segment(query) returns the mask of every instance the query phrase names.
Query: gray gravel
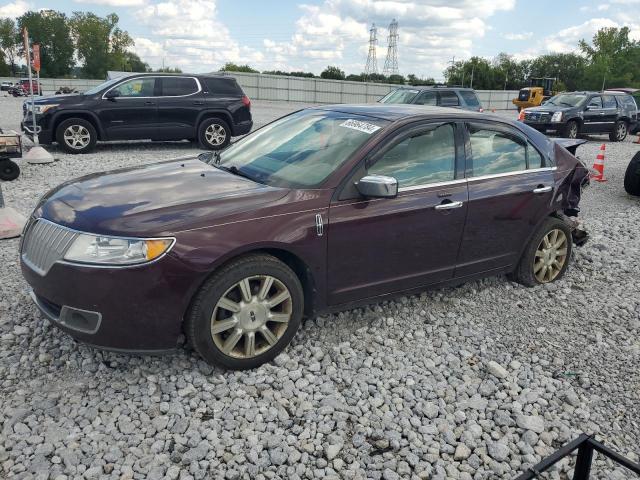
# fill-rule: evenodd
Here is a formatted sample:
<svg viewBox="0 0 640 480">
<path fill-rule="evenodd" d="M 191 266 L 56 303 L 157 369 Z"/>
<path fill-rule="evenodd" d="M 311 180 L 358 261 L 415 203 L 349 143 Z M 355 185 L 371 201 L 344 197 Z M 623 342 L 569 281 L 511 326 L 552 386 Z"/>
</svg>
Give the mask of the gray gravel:
<svg viewBox="0 0 640 480">
<path fill-rule="evenodd" d="M 638 460 L 633 451 L 640 442 L 640 339 L 640 201 L 626 195 L 621 185 L 625 166 L 639 147 L 628 141 L 618 145 L 607 142 L 606 183 L 592 185 L 585 193 L 582 212 L 593 239 L 577 251 L 566 277 L 552 286 L 526 289 L 501 278 L 491 278 L 305 321 L 289 349 L 270 364 L 248 372 L 225 372 L 207 365 L 189 350 L 162 357 L 127 356 L 97 351 L 75 342 L 42 319 L 29 299 L 19 269 L 16 240 L 0 241 L 2 268 L 0 312 L 0 478 L 294 479 L 298 478 L 467 479 L 511 478 L 583 431 L 595 433 L 620 452 Z M 26 215 L 46 190 L 77 175 L 166 159 L 199 151 L 188 143 L 131 143 L 104 145 L 91 155 L 70 156 L 53 149 L 58 162 L 42 166 L 24 165 L 20 179 L 3 186 L 8 203 Z M 16 128 L 20 113 L 20 100 L 0 97 L 0 126 Z M 259 123 L 297 107 L 281 103 L 254 102 L 254 114 Z M 594 478 L 627 478 L 627 474 L 611 465 L 598 464 Z M 578 152 L 591 163 L 605 137 L 596 137 Z M 570 465 L 564 460 L 547 478 L 565 478 Z"/>
</svg>

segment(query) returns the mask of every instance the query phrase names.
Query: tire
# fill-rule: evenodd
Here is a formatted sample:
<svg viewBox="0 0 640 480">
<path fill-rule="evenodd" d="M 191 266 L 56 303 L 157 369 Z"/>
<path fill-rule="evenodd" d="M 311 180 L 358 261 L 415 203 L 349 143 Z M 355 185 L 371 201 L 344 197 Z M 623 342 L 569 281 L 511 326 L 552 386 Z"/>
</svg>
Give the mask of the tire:
<svg viewBox="0 0 640 480">
<path fill-rule="evenodd" d="M 97 133 L 91 122 L 81 118 L 69 118 L 61 122 L 56 129 L 56 140 L 59 146 L 68 153 L 75 154 L 82 154 L 87 153 L 94 149 L 97 141 Z M 72 135 L 77 134 L 77 136 Z"/>
<path fill-rule="evenodd" d="M 624 186 L 625 190 L 628 194 L 636 196 L 640 196 L 640 152 L 637 152 L 630 162 L 626 170 L 624 180 Z"/>
<path fill-rule="evenodd" d="M 18 165 L 14 162 L 8 159 L 2 159 L 0 162 L 0 180 L 5 181 L 11 181 L 17 179 L 20 173 L 20 169 Z"/>
<path fill-rule="evenodd" d="M 571 231 L 564 221 L 554 217 L 549 217 L 541 225 L 531 239 L 525 249 L 517 267 L 509 277 L 517 282 L 529 287 L 552 282 L 562 278 L 570 262 L 572 251 L 572 238 Z M 564 243 L 556 249 L 557 252 L 563 253 L 561 266 L 551 263 L 552 272 L 547 276 L 548 271 L 544 263 L 547 259 L 550 263 L 554 259 L 553 250 L 550 255 L 541 258 L 537 252 L 544 250 L 544 238 L 556 231 L 564 233 Z M 557 242 L 562 240 L 558 233 Z M 541 261 L 543 262 L 542 266 L 538 267 Z"/>
<path fill-rule="evenodd" d="M 610 141 L 615 142 L 621 142 L 625 140 L 627 136 L 628 132 L 628 125 L 624 120 L 620 120 L 615 123 L 613 131 L 609 133 L 609 137 Z"/>
<path fill-rule="evenodd" d="M 235 370 L 252 369 L 275 358 L 291 341 L 300 325 L 304 307 L 304 296 L 302 286 L 297 276 L 288 266 L 272 256 L 263 254 L 251 254 L 231 262 L 212 275 L 203 285 L 195 296 L 186 318 L 185 331 L 188 341 L 197 353 L 208 363 Z M 277 301 L 281 295 L 285 298 L 271 307 L 266 303 L 269 299 Z M 268 278 L 273 279 L 263 296 L 262 291 Z M 235 313 L 224 306 L 240 309 Z M 247 286 L 244 294 L 241 287 L 243 283 Z M 279 320 L 267 320 L 278 316 Z M 272 333 L 264 335 L 265 329 Z M 290 296 L 285 297 L 285 290 Z M 250 297 L 250 302 L 245 301 Z"/>
<path fill-rule="evenodd" d="M 562 134 L 564 138 L 568 138 L 573 139 L 577 138 L 577 137 L 579 133 L 579 126 L 578 122 L 574 120 L 570 120 L 565 126 L 562 130 Z"/>
<path fill-rule="evenodd" d="M 201 147 L 208 150 L 222 150 L 230 143 L 231 137 L 231 130 L 226 122 L 219 118 L 209 118 L 202 121 L 198 129 L 198 140 Z"/>
</svg>

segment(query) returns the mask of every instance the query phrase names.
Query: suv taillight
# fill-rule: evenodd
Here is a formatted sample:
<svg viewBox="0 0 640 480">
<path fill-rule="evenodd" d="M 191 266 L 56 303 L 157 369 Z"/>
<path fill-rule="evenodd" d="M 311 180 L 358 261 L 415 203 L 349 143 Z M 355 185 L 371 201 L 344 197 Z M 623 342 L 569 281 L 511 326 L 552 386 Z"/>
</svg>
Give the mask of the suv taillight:
<svg viewBox="0 0 640 480">
<path fill-rule="evenodd" d="M 245 95 L 243 95 L 242 100 L 243 104 L 249 108 L 250 110 L 251 106 L 251 102 L 249 98 Z"/>
</svg>

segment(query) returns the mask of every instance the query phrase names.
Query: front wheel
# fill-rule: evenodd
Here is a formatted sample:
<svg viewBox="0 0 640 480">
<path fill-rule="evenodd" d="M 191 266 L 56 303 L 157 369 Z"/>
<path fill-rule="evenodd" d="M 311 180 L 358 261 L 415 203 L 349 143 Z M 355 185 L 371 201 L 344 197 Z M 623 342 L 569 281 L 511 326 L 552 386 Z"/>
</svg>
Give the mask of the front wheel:
<svg viewBox="0 0 640 480">
<path fill-rule="evenodd" d="M 198 130 L 198 137 L 200 145 L 204 148 L 210 150 L 222 150 L 230 143 L 231 137 L 231 130 L 226 122 L 218 118 L 212 118 L 202 121 Z"/>
<path fill-rule="evenodd" d="M 568 266 L 572 250 L 572 237 L 570 228 L 560 219 L 553 217 L 548 217 L 539 228 L 528 244 L 517 267 L 511 276 L 516 281 L 526 286 L 533 286 L 556 281 L 563 276 Z"/>
<path fill-rule="evenodd" d="M 617 121 L 614 126 L 613 131 L 609 133 L 610 141 L 615 142 L 619 142 L 624 141 L 627 136 L 628 132 L 628 124 L 624 121 Z"/>
<path fill-rule="evenodd" d="M 291 341 L 301 322 L 304 298 L 301 284 L 295 273 L 285 264 L 270 255 L 255 254 L 243 257 L 224 266 L 207 281 L 196 295 L 186 319 L 185 330 L 189 342 L 202 358 L 209 363 L 236 370 L 254 368 L 275 358 Z"/>
<path fill-rule="evenodd" d="M 625 190 L 628 194 L 636 196 L 640 196 L 640 152 L 637 152 L 630 162 L 626 170 L 624 180 L 624 186 Z"/>
<path fill-rule="evenodd" d="M 97 133 L 93 125 L 87 120 L 80 118 L 71 118 L 61 122 L 56 129 L 56 139 L 58 144 L 68 153 L 77 154 L 87 153 L 95 147 L 97 140 Z"/>
<path fill-rule="evenodd" d="M 566 138 L 572 139 L 576 139 L 579 133 L 579 123 L 574 120 L 570 120 L 565 126 L 562 132 L 562 135 Z"/>
</svg>

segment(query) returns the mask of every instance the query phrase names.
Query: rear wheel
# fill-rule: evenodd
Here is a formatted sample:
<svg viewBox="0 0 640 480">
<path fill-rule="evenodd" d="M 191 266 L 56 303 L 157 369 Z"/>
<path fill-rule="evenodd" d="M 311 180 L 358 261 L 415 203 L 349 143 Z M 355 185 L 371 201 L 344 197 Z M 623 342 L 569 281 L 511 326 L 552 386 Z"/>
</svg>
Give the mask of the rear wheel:
<svg viewBox="0 0 640 480">
<path fill-rule="evenodd" d="M 217 118 L 211 118 L 209 119 L 205 119 L 200 125 L 198 132 L 199 143 L 203 148 L 211 150 L 220 150 L 225 148 L 229 144 L 231 137 L 231 131 L 227 123 L 221 119 Z"/>
<path fill-rule="evenodd" d="M 93 125 L 87 120 L 80 118 L 71 118 L 61 122 L 56 129 L 56 139 L 58 143 L 66 152 L 74 154 L 88 153 L 95 147 L 97 140 L 97 133 Z"/>
<path fill-rule="evenodd" d="M 232 262 L 220 269 L 201 287 L 194 300 L 187 317 L 185 328 L 187 337 L 191 345 L 207 362 L 236 370 L 254 368 L 274 358 L 289 344 L 300 324 L 303 311 L 303 290 L 298 277 L 288 266 L 270 255 L 250 255 Z"/>
<path fill-rule="evenodd" d="M 576 139 L 579 133 L 579 126 L 578 122 L 574 120 L 570 120 L 565 126 L 563 130 L 562 129 L 562 134 L 565 138 Z"/>
<path fill-rule="evenodd" d="M 572 250 L 572 237 L 570 228 L 560 219 L 553 217 L 549 217 L 542 224 L 527 246 L 517 267 L 511 276 L 514 280 L 526 286 L 533 286 L 556 281 L 563 276 L 568 266 Z"/>
<path fill-rule="evenodd" d="M 613 131 L 609 133 L 609 137 L 611 141 L 618 142 L 624 141 L 627 136 L 628 132 L 628 124 L 624 121 L 620 120 L 615 123 Z"/>
<path fill-rule="evenodd" d="M 632 159 L 627 168 L 624 179 L 624 186 L 625 190 L 628 194 L 636 196 L 640 196 L 640 152 L 638 152 Z"/>
</svg>

